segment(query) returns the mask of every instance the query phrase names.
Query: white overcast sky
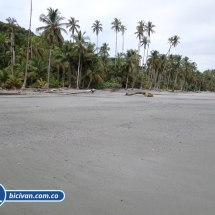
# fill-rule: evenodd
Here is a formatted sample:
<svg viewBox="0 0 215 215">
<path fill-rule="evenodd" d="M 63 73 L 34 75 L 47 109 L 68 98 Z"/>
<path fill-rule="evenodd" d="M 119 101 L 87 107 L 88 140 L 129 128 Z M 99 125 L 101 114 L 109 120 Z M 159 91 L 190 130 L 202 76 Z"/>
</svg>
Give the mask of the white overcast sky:
<svg viewBox="0 0 215 215">
<path fill-rule="evenodd" d="M 215 0 L 126 0 L 33 0 L 32 30 L 34 33 L 36 28 L 43 25 L 39 20 L 40 13 L 47 14 L 47 8 L 59 9 L 62 15 L 67 19 L 71 16 L 79 20 L 82 31 L 86 31 L 86 35 L 89 36 L 92 42 L 96 43 L 96 36 L 92 31 L 91 27 L 94 21 L 98 19 L 103 25 L 103 32 L 99 34 L 99 45 L 105 42 L 108 43 L 111 49 L 111 55 L 114 55 L 115 45 L 115 33 L 111 28 L 111 23 L 114 18 L 119 18 L 128 29 L 125 34 L 125 50 L 130 49 L 137 49 L 138 41 L 135 34 L 137 24 L 139 20 L 150 21 L 155 25 L 155 33 L 151 37 L 150 50 L 157 50 L 161 53 L 166 53 L 169 47 L 167 43 L 168 38 L 177 34 L 181 38 L 180 43 L 177 47 L 172 49 L 172 54 L 178 54 L 189 57 L 190 60 L 196 62 L 200 71 L 202 72 L 207 69 L 215 69 Z M 0 0 L 0 21 L 6 22 L 6 17 L 14 17 L 17 21 L 19 25 L 27 29 L 29 25 L 29 18 L 30 0 Z M 120 33 L 118 35 L 118 51 L 121 51 L 122 37 Z M 69 35 L 64 38 L 69 40 Z M 141 54 L 144 53 L 142 49 Z"/>
</svg>

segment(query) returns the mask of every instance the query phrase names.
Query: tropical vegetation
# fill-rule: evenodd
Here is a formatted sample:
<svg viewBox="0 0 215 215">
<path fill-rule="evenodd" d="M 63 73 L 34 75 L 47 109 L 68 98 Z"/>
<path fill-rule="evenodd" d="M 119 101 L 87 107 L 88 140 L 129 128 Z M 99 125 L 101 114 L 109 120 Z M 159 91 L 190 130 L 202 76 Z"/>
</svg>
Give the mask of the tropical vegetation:
<svg viewBox="0 0 215 215">
<path fill-rule="evenodd" d="M 39 18 L 41 25 L 36 28 L 37 35 L 20 27 L 17 21 L 14 17 L 7 17 L 6 23 L 0 22 L 0 87 L 8 89 L 19 89 L 24 85 L 29 88 L 37 88 L 64 87 L 81 89 L 93 87 L 96 88 L 141 88 L 161 90 L 161 89 L 191 91 L 215 91 L 215 70 L 207 70 L 203 72 L 199 71 L 196 63 L 191 61 L 187 56 L 183 56 L 171 53 L 172 49 L 176 49 L 180 44 L 180 37 L 177 35 L 171 37 L 167 40 L 169 47 L 166 53 L 161 53 L 157 50 L 150 50 L 150 43 L 153 42 L 153 36 L 156 26 L 151 22 L 139 21 L 134 32 L 134 40 L 137 39 L 137 45 L 136 49 L 124 50 L 124 39 L 127 28 L 122 23 L 119 18 L 115 18 L 110 24 L 110 29 L 115 30 L 115 56 L 110 56 L 110 48 L 108 43 L 99 43 L 99 35 L 102 34 L 103 28 L 102 23 L 97 19 L 92 25 L 92 30 L 95 34 L 96 40 L 96 44 L 91 42 L 85 31 L 80 30 L 81 26 L 78 19 L 71 17 L 67 19 L 63 17 L 58 9 L 54 9 L 50 7 L 45 14 L 41 14 Z M 122 49 L 118 50 L 118 33 L 122 32 Z M 67 33 L 67 30 L 72 40 L 65 40 L 62 33 Z M 143 56 L 139 55 L 143 49 Z M 29 32 L 30 40 L 28 37 Z"/>
</svg>

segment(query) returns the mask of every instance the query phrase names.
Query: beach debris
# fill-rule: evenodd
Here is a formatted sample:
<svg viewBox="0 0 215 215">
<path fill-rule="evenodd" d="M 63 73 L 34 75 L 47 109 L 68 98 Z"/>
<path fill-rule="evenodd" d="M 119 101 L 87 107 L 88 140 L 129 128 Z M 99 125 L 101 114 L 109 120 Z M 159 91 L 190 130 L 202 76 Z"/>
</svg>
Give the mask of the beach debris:
<svg viewBox="0 0 215 215">
<path fill-rule="evenodd" d="M 130 93 L 126 93 L 126 96 L 130 96 L 138 94 L 141 94 L 145 96 L 146 97 L 153 97 L 153 94 L 152 94 L 148 92 L 149 91 L 145 92 L 137 91 L 139 92 L 136 92 L 132 93 L 134 92 Z"/>
<path fill-rule="evenodd" d="M 153 97 L 153 94 L 152 94 L 148 92 L 146 92 L 145 95 L 145 97 Z"/>
<path fill-rule="evenodd" d="M 51 89 L 51 92 L 57 92 L 57 89 Z"/>
</svg>

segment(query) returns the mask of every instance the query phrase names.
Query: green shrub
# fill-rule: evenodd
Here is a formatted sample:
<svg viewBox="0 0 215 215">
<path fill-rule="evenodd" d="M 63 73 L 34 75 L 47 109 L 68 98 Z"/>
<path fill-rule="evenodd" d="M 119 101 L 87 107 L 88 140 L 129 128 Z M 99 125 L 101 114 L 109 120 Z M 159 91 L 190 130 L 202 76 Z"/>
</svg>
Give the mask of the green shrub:
<svg viewBox="0 0 215 215">
<path fill-rule="evenodd" d="M 110 79 L 110 81 L 105 82 L 98 84 L 98 88 L 102 89 L 107 88 L 122 88 L 122 84 L 115 78 L 111 78 L 113 79 Z"/>
<path fill-rule="evenodd" d="M 58 80 L 53 77 L 50 79 L 50 85 L 49 83 L 51 89 L 52 88 L 57 88 L 61 87 L 60 82 L 59 84 Z"/>
<path fill-rule="evenodd" d="M 37 79 L 37 84 L 35 84 L 36 87 L 41 88 L 45 86 L 46 82 L 47 81 L 44 81 L 41 77 L 38 81 Z"/>
</svg>

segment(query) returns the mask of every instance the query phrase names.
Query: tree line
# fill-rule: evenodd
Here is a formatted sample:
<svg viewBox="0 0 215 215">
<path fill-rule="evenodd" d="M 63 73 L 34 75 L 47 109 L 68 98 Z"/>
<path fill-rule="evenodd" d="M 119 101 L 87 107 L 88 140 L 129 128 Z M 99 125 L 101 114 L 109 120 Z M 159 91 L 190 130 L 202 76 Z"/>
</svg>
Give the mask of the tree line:
<svg viewBox="0 0 215 215">
<path fill-rule="evenodd" d="M 99 46 L 99 34 L 103 31 L 102 23 L 97 19 L 92 25 L 92 30 L 96 35 L 96 44 L 92 43 L 86 33 L 80 30 L 79 20 L 71 17 L 67 20 L 62 16 L 58 9 L 49 8 L 47 9 L 47 14 L 41 14 L 39 18 L 42 24 L 36 30 L 40 35 L 36 35 L 29 31 L 30 36 L 28 41 L 28 32 L 22 29 L 18 24 L 15 18 L 11 17 L 6 19 L 7 23 L 0 23 L 0 87 L 8 89 L 16 89 L 28 87 L 35 88 L 48 87 L 64 87 L 82 89 L 91 87 L 98 88 L 143 88 L 160 90 L 163 89 L 194 91 L 203 90 L 215 91 L 215 70 L 207 70 L 202 73 L 198 71 L 197 64 L 185 56 L 171 54 L 171 50 L 180 44 L 180 38 L 176 35 L 168 39 L 169 47 L 166 53 L 160 53 L 156 50 L 150 50 L 151 37 L 155 30 L 155 25 L 151 22 L 139 21 L 134 33 L 138 41 L 138 45 L 137 49 L 131 49 L 124 51 L 124 36 L 127 30 L 126 26 L 122 24 L 120 19 L 115 18 L 111 24 L 111 29 L 115 31 L 116 36 L 115 43 L 115 57 L 109 55 L 109 44 L 105 43 Z M 118 52 L 118 33 L 122 33 L 122 51 Z M 70 42 L 63 39 L 62 32 L 67 33 L 67 29 L 71 37 Z M 142 57 L 140 54 L 141 47 L 144 52 Z"/>
</svg>

